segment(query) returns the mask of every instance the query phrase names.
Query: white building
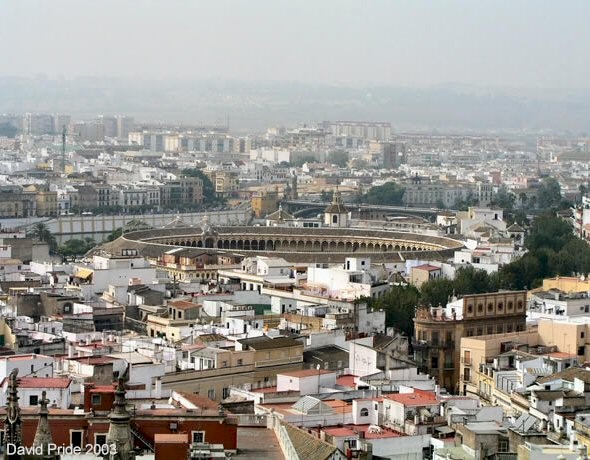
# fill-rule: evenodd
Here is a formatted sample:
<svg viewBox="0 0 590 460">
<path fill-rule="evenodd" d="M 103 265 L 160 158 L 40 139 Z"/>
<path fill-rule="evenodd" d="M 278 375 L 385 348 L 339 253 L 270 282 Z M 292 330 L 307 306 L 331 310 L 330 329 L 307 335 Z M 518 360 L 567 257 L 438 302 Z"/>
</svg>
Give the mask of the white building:
<svg viewBox="0 0 590 460">
<path fill-rule="evenodd" d="M 301 395 L 318 394 L 322 393 L 324 388 L 333 389 L 336 383 L 336 372 L 322 369 L 304 369 L 302 370 L 286 372 L 277 374 L 277 392 L 292 391 L 298 391 Z"/>
<path fill-rule="evenodd" d="M 35 354 L 21 354 L 19 355 L 7 356 L 0 359 L 0 379 L 6 378 L 14 369 L 18 369 L 18 376 L 19 378 L 27 376 L 36 377 L 53 377 L 54 373 L 54 358 L 50 356 Z"/>
<path fill-rule="evenodd" d="M 50 406 L 54 405 L 62 409 L 69 409 L 72 401 L 71 397 L 72 389 L 72 380 L 68 378 L 36 377 L 18 377 L 18 382 L 19 403 L 21 407 L 36 407 L 42 396 L 42 392 L 46 391 L 46 397 L 50 402 Z M 1 391 L 0 394 L 0 405 L 6 406 L 7 402 L 7 394 L 9 379 L 5 378 L 0 384 Z"/>
</svg>

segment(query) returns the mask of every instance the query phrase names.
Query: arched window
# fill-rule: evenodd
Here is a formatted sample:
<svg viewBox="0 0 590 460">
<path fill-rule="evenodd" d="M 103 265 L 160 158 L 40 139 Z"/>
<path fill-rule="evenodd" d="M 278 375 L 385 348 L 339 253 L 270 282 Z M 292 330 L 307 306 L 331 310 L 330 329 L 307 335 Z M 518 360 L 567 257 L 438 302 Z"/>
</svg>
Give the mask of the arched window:
<svg viewBox="0 0 590 460">
<path fill-rule="evenodd" d="M 336 224 L 337 222 L 338 224 L 338 217 L 337 215 L 333 215 L 332 218 L 332 223 Z"/>
<path fill-rule="evenodd" d="M 362 408 L 360 412 L 360 416 L 368 416 L 369 414 L 368 409 L 366 408 Z"/>
</svg>

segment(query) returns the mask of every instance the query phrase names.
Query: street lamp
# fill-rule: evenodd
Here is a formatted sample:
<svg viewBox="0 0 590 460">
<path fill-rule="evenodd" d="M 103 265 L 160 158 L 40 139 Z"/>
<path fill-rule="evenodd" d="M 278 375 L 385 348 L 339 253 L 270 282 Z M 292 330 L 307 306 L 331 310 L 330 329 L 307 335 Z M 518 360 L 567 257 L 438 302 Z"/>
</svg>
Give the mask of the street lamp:
<svg viewBox="0 0 590 460">
<path fill-rule="evenodd" d="M 318 365 L 317 363 L 316 368 L 318 372 L 318 388 L 317 392 L 319 395 L 320 391 L 320 371 L 321 367 L 319 363 Z"/>
</svg>

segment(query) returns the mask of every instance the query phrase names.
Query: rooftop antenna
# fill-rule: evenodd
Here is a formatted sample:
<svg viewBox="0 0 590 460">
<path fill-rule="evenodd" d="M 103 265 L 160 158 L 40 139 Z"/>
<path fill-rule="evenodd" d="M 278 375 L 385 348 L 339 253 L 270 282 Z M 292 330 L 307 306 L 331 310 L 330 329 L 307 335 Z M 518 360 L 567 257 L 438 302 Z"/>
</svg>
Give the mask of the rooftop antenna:
<svg viewBox="0 0 590 460">
<path fill-rule="evenodd" d="M 63 173 L 67 172 L 66 171 L 65 164 L 65 160 L 66 140 L 66 127 L 67 126 L 63 125 L 62 136 L 62 149 L 61 168 Z"/>
</svg>

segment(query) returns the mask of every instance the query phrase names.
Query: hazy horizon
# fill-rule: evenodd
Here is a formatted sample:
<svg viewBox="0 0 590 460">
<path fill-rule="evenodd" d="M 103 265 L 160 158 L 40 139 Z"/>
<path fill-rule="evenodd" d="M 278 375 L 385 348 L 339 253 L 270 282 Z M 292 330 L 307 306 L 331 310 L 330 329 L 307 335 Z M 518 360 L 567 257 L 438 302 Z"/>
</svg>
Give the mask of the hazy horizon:
<svg viewBox="0 0 590 460">
<path fill-rule="evenodd" d="M 208 80 L 320 84 L 350 87 L 385 86 L 416 88 L 462 85 L 478 88 L 541 89 L 576 90 L 589 88 L 590 65 L 585 58 L 590 54 L 590 30 L 585 23 L 590 14 L 590 4 L 581 0 L 564 3 L 528 0 L 506 2 L 486 1 L 374 1 L 328 0 L 320 1 L 257 0 L 252 2 L 171 0 L 135 2 L 127 0 L 82 1 L 78 0 L 25 0 L 17 2 L 3 2 L 0 7 L 3 26 L 0 30 L 0 76 L 34 77 L 41 74 L 50 79 L 72 79 L 90 77 L 175 81 Z"/>
</svg>

